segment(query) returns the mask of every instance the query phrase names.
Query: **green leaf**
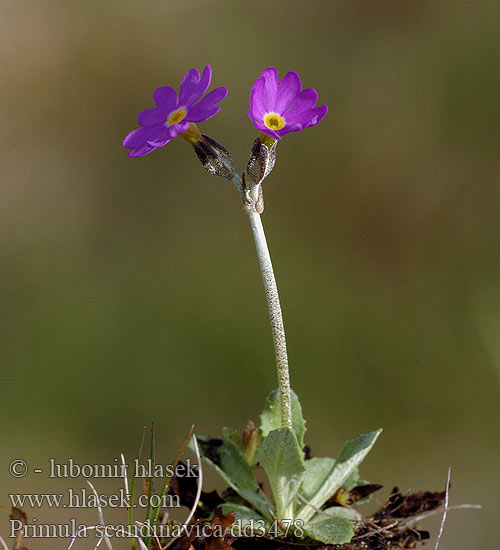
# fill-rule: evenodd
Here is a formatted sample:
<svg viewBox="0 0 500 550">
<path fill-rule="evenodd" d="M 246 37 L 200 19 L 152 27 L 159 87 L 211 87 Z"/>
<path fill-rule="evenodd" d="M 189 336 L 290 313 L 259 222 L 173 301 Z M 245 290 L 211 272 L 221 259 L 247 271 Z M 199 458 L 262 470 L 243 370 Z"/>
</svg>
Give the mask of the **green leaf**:
<svg viewBox="0 0 500 550">
<path fill-rule="evenodd" d="M 273 508 L 269 500 L 260 488 L 254 477 L 250 466 L 233 443 L 226 439 L 213 438 L 197 435 L 197 440 L 199 447 L 200 453 L 204 460 L 211 465 L 221 478 L 244 499 L 257 509 L 266 519 L 271 519 L 268 510 Z"/>
<path fill-rule="evenodd" d="M 279 389 L 275 389 L 269 394 L 263 411 L 260 416 L 261 424 L 261 433 L 265 437 L 272 431 L 281 428 L 281 417 L 280 396 Z M 297 395 L 291 389 L 291 400 L 292 426 L 301 450 L 304 446 L 305 421 L 302 414 L 302 409 Z"/>
<path fill-rule="evenodd" d="M 227 440 L 232 442 L 238 450 L 242 451 L 242 446 L 240 434 L 235 430 L 231 428 L 225 427 L 222 430 L 222 432 L 223 438 Z"/>
<path fill-rule="evenodd" d="M 305 470 L 303 455 L 294 432 L 286 427 L 272 431 L 264 438 L 257 452 L 257 458 L 268 476 L 273 494 L 278 520 L 294 520 L 294 501 L 303 479 Z"/>
<path fill-rule="evenodd" d="M 316 509 L 320 509 L 323 505 L 349 477 L 355 469 L 363 460 L 371 449 L 382 430 L 378 430 L 369 433 L 361 435 L 345 443 L 332 468 L 326 475 L 323 481 L 317 483 L 318 488 L 312 496 L 307 499 L 310 503 L 303 506 L 298 512 L 297 517 L 307 523 L 310 518 L 314 515 Z"/>
<path fill-rule="evenodd" d="M 315 457 L 305 461 L 305 474 L 301 488 L 301 494 L 309 501 L 324 482 L 325 479 L 335 464 L 335 459 L 327 457 Z"/>
<path fill-rule="evenodd" d="M 350 542 L 354 534 L 353 526 L 350 520 L 343 517 L 332 517 L 323 519 L 310 523 L 305 526 L 304 530 L 307 535 L 315 540 L 328 544 L 342 544 Z"/>
<path fill-rule="evenodd" d="M 247 525 L 251 525 L 256 530 L 261 528 L 266 533 L 265 529 L 268 523 L 259 513 L 241 504 L 232 502 L 226 502 L 217 507 L 222 508 L 222 512 L 225 514 L 232 512 L 236 512 L 236 520 L 239 527 L 243 528 Z"/>
<path fill-rule="evenodd" d="M 354 521 L 359 519 L 359 513 L 353 509 L 340 506 L 334 506 L 325 509 L 318 513 L 308 522 L 307 526 L 315 524 L 322 521 L 330 516 L 331 517 L 339 517 L 347 519 Z"/>
</svg>

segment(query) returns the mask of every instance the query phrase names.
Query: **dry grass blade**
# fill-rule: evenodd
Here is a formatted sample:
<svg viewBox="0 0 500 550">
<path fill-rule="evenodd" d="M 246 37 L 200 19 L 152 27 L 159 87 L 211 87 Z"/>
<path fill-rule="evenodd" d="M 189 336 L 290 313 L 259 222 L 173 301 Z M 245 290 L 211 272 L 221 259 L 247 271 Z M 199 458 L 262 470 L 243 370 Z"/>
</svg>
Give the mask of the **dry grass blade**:
<svg viewBox="0 0 500 550">
<path fill-rule="evenodd" d="M 97 526 L 86 526 L 86 527 L 79 529 L 73 536 L 67 548 L 67 550 L 71 550 L 72 547 L 77 538 L 79 537 L 80 533 L 85 532 L 89 530 L 93 530 L 97 528 Z"/>
<path fill-rule="evenodd" d="M 105 525 L 104 520 L 102 508 L 99 501 L 99 496 L 95 488 L 91 482 L 87 480 L 87 483 L 91 488 L 96 498 L 98 504 L 97 509 L 100 523 L 104 526 Z M 108 537 L 104 536 L 105 541 L 108 548 L 108 550 L 113 550 L 111 543 Z"/>
<path fill-rule="evenodd" d="M 184 524 L 184 526 L 188 525 L 193 517 L 199 502 L 201 496 L 203 480 L 202 462 L 196 437 L 193 433 L 193 440 L 198 466 L 198 472 L 197 491 L 195 499 L 193 505 L 189 514 Z M 166 550 L 176 539 L 174 538 L 165 545 L 161 550 Z"/>
<path fill-rule="evenodd" d="M 189 515 L 185 523 L 186 525 L 189 524 L 194 514 L 199 502 L 201 496 L 203 480 L 202 462 L 195 434 L 193 436 L 193 440 L 198 466 L 198 472 L 199 472 L 198 476 L 197 491 L 194 503 Z"/>
<path fill-rule="evenodd" d="M 141 549 L 142 550 L 148 550 L 147 546 L 145 544 L 140 537 L 136 536 L 133 537 L 139 542 L 139 546 Z"/>
<path fill-rule="evenodd" d="M 68 544 L 67 550 L 71 550 L 72 547 L 80 532 L 90 530 L 95 530 L 98 526 L 87 526 L 83 529 L 78 531 L 72 538 L 69 545 Z M 131 535 L 131 538 L 138 540 L 141 550 L 148 550 L 148 549 L 142 540 L 138 535 Z M 96 549 L 100 545 L 104 537 L 101 537 L 95 547 Z M 111 530 L 116 531 L 116 529 L 110 525 L 106 528 Z"/>
<path fill-rule="evenodd" d="M 445 495 L 445 500 L 443 514 L 439 532 L 437 537 L 435 546 L 435 550 L 439 550 L 438 549 L 440 542 L 447 516 L 449 501 L 449 494 L 451 475 L 451 468 L 449 467 L 448 472 Z"/>
<path fill-rule="evenodd" d="M 120 455 L 122 464 L 122 468 L 124 473 L 123 478 L 124 479 L 125 493 L 127 497 L 128 508 L 130 508 L 131 503 L 130 502 L 130 496 L 128 480 L 127 473 L 127 467 L 124 455 L 122 452 Z"/>
<path fill-rule="evenodd" d="M 431 510 L 433 511 L 426 512 L 414 517 L 410 518 L 406 521 L 399 524 L 402 526 L 414 526 L 418 523 L 427 518 L 432 517 L 441 513 L 441 510 Z M 463 504 L 459 505 L 448 506 L 446 510 L 451 511 L 465 509 L 482 509 L 482 506 L 479 504 Z"/>
</svg>

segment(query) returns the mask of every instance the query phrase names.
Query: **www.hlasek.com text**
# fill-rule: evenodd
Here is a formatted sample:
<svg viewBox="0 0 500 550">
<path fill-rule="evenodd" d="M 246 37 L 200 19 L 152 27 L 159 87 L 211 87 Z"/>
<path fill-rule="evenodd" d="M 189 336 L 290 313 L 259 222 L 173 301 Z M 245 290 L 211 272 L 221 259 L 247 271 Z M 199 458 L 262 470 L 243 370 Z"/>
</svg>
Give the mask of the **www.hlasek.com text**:
<svg viewBox="0 0 500 550">
<path fill-rule="evenodd" d="M 42 493 L 34 494 L 8 494 L 12 506 L 17 508 L 24 509 L 28 507 L 33 508 L 124 508 L 146 508 L 147 506 L 167 508 L 180 508 L 181 506 L 179 495 L 163 494 L 150 494 L 152 495 L 142 494 L 137 496 L 134 502 L 131 502 L 131 495 L 127 494 L 124 489 L 119 489 L 116 493 L 110 494 L 98 494 L 85 488 L 78 490 L 70 489 L 65 493 L 58 493 L 46 494 Z"/>
</svg>

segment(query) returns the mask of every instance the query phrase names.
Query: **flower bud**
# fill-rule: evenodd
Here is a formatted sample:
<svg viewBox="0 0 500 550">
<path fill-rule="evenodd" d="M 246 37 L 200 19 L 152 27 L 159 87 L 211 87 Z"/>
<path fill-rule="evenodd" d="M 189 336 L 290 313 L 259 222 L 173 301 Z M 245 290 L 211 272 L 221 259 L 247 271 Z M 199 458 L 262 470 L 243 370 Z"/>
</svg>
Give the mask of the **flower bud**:
<svg viewBox="0 0 500 550">
<path fill-rule="evenodd" d="M 193 146 L 195 152 L 206 170 L 213 175 L 230 180 L 232 180 L 237 174 L 231 155 L 227 149 L 213 139 L 201 133 L 201 138 Z"/>
<path fill-rule="evenodd" d="M 246 171 L 247 179 L 251 184 L 256 185 L 260 184 L 271 171 L 274 167 L 276 159 L 276 149 L 277 141 L 262 133 L 255 140 L 252 147 Z"/>
</svg>

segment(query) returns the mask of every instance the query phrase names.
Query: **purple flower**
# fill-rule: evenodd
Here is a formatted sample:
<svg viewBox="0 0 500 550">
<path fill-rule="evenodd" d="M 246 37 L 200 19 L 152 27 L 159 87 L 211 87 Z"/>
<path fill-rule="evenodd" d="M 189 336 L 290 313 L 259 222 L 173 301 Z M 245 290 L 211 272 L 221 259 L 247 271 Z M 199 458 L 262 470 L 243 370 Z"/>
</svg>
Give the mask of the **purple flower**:
<svg viewBox="0 0 500 550">
<path fill-rule="evenodd" d="M 312 88 L 301 90 L 301 80 L 296 72 L 288 72 L 280 82 L 276 68 L 270 67 L 263 71 L 252 87 L 250 98 L 250 107 L 248 115 L 258 130 L 267 135 L 277 140 L 281 139 L 286 134 L 299 131 L 317 124 L 324 118 L 328 110 L 327 105 L 315 107 L 318 97 L 316 90 Z"/>
<path fill-rule="evenodd" d="M 197 68 L 192 68 L 186 73 L 181 82 L 179 96 L 176 90 L 169 86 L 164 86 L 156 89 L 153 95 L 157 108 L 142 110 L 138 116 L 138 124 L 142 127 L 129 133 L 123 141 L 125 147 L 133 150 L 126 154 L 130 157 L 139 157 L 150 153 L 156 149 L 165 145 L 180 134 L 192 143 L 197 143 L 200 135 L 194 123 L 205 121 L 215 115 L 222 108 L 216 104 L 225 98 L 228 92 L 227 88 L 220 87 L 213 90 L 200 100 L 210 85 L 212 73 L 211 67 L 207 65 L 201 75 Z"/>
</svg>

